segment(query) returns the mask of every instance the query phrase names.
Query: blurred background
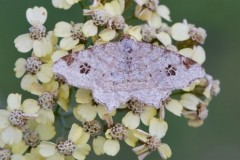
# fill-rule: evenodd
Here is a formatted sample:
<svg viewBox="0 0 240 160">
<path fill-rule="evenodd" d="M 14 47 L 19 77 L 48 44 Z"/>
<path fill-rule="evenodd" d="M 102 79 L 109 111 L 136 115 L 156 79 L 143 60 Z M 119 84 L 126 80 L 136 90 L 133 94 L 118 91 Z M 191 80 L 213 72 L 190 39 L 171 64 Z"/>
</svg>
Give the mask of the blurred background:
<svg viewBox="0 0 240 160">
<path fill-rule="evenodd" d="M 221 81 L 221 94 L 212 100 L 209 107 L 209 116 L 202 127 L 195 129 L 187 126 L 187 121 L 183 118 L 179 118 L 171 114 L 167 114 L 167 121 L 169 124 L 169 129 L 166 136 L 162 141 L 169 144 L 173 152 L 171 160 L 240 160 L 240 105 L 240 64 L 240 9 L 240 0 L 161 0 L 161 4 L 166 4 L 170 9 L 173 22 L 179 22 L 186 18 L 189 22 L 207 29 L 208 36 L 204 46 L 207 56 L 207 60 L 204 65 L 208 73 Z M 31 53 L 23 54 L 16 51 L 13 41 L 19 35 L 28 32 L 29 25 L 25 17 L 25 13 L 27 8 L 35 6 L 44 6 L 48 11 L 48 18 L 46 23 L 47 30 L 52 30 L 56 22 L 63 20 L 79 22 L 82 16 L 78 5 L 74 5 L 71 9 L 66 11 L 54 8 L 51 3 L 51 0 L 23 0 L 19 1 L 13 0 L 0 0 L 0 79 L 0 107 L 5 107 L 8 94 L 17 92 L 23 94 L 23 99 L 28 98 L 30 95 L 20 89 L 20 80 L 15 78 L 13 69 L 16 59 L 20 57 L 27 57 Z M 93 152 L 87 159 L 121 160 L 125 158 L 133 160 L 137 159 L 136 157 L 126 145 L 122 145 L 120 153 L 115 157 L 108 157 L 106 156 L 96 157 Z M 146 160 L 156 160 L 161 158 L 157 152 L 146 158 Z"/>
</svg>

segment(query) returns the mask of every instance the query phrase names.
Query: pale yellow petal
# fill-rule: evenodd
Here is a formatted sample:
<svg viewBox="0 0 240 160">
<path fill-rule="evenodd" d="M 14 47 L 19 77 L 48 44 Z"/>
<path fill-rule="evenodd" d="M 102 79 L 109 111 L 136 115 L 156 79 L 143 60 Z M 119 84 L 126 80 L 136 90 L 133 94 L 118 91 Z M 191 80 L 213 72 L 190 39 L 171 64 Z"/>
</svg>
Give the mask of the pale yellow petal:
<svg viewBox="0 0 240 160">
<path fill-rule="evenodd" d="M 53 45 L 51 46 L 57 45 L 58 39 L 58 37 L 56 37 L 53 31 L 49 31 L 47 34 L 46 39 L 48 41 Z"/>
<path fill-rule="evenodd" d="M 83 131 L 82 127 L 81 127 L 74 123 L 72 126 L 68 136 L 68 139 L 75 143 L 81 136 L 83 132 Z"/>
<path fill-rule="evenodd" d="M 66 0 L 66 2 L 70 4 L 71 5 L 72 5 L 79 2 L 81 0 Z"/>
<path fill-rule="evenodd" d="M 27 150 L 29 146 L 27 145 L 26 145 L 25 141 L 21 140 L 23 141 L 19 141 L 21 142 L 13 145 L 12 146 L 12 153 L 17 154 L 22 154 Z"/>
<path fill-rule="evenodd" d="M 45 8 L 41 7 L 34 6 L 36 7 L 32 8 L 28 8 L 26 12 L 26 16 L 29 23 L 34 26 L 39 26 L 45 23 L 45 22 L 47 18 L 47 10 Z"/>
<path fill-rule="evenodd" d="M 40 41 L 36 40 L 33 42 L 33 50 L 34 54 L 38 57 L 43 57 L 51 54 L 53 49 L 51 42 L 45 39 L 44 39 Z"/>
<path fill-rule="evenodd" d="M 82 29 L 83 33 L 84 33 L 85 37 L 89 37 L 94 36 L 97 34 L 98 30 L 97 26 L 94 25 L 93 20 L 88 20 L 90 21 L 85 22 Z"/>
<path fill-rule="evenodd" d="M 9 126 L 6 128 L 2 130 L 2 137 L 3 143 L 11 145 L 15 144 L 20 143 L 20 142 L 22 139 L 22 131 L 18 129 L 17 128 L 10 125 L 11 126 Z"/>
<path fill-rule="evenodd" d="M 15 155 L 11 155 L 11 160 L 27 160 L 24 158 L 26 157 L 20 154 L 13 154 Z"/>
<path fill-rule="evenodd" d="M 197 110 L 197 106 L 201 101 L 199 98 L 192 94 L 188 93 L 185 94 L 184 93 L 181 97 L 180 103 L 182 104 L 184 108 L 195 111 Z"/>
<path fill-rule="evenodd" d="M 171 157 L 172 153 L 172 152 L 170 148 L 167 144 L 163 143 L 161 143 L 158 149 L 159 153 L 163 159 L 167 159 Z"/>
<path fill-rule="evenodd" d="M 79 44 L 75 46 L 72 50 L 72 52 L 77 52 L 85 49 L 85 48 L 84 44 Z"/>
<path fill-rule="evenodd" d="M 40 71 L 38 72 L 37 73 L 37 77 L 41 82 L 46 83 L 50 82 L 53 77 L 52 64 L 47 64 L 49 63 L 41 65 Z"/>
<path fill-rule="evenodd" d="M 171 30 L 171 34 L 173 39 L 177 41 L 182 41 L 186 40 L 190 38 L 189 31 L 190 30 L 188 24 L 179 23 L 175 23 L 172 27 Z"/>
<path fill-rule="evenodd" d="M 202 119 L 193 119 L 195 120 L 190 120 L 189 119 L 188 124 L 190 127 L 194 127 L 194 128 L 202 126 L 204 122 Z"/>
<path fill-rule="evenodd" d="M 123 140 L 130 146 L 133 147 L 135 147 L 138 140 L 138 138 L 134 136 L 133 131 L 134 130 L 128 130 L 127 138 Z"/>
<path fill-rule="evenodd" d="M 42 141 L 38 147 L 39 149 L 39 153 L 44 157 L 49 157 L 54 155 L 57 151 L 56 144 L 55 144 L 51 142 L 43 141 L 43 143 Z"/>
<path fill-rule="evenodd" d="M 23 58 L 19 58 L 15 63 L 15 69 L 14 67 L 15 75 L 18 79 L 19 78 L 23 76 L 26 71 L 26 66 L 25 68 L 26 62 L 27 61 Z"/>
<path fill-rule="evenodd" d="M 83 145 L 78 145 L 77 144 L 76 149 L 73 154 L 73 157 L 77 159 L 78 160 L 85 160 L 86 155 L 88 155 L 91 149 L 89 145 L 87 144 L 81 144 Z"/>
<path fill-rule="evenodd" d="M 58 152 L 55 153 L 55 154 L 49 157 L 46 157 L 46 160 L 69 160 L 63 156 L 63 155 Z"/>
<path fill-rule="evenodd" d="M 11 113 L 5 110 L 0 109 L 0 129 L 6 128 L 6 127 L 10 125 L 10 123 L 8 117 L 10 114 Z"/>
<path fill-rule="evenodd" d="M 185 48 L 180 50 L 179 51 L 178 53 L 186 57 L 191 58 L 193 57 L 194 53 L 193 49 L 189 48 Z"/>
<path fill-rule="evenodd" d="M 136 40 L 141 41 L 142 40 L 141 27 L 142 26 L 136 26 L 129 28 L 127 31 L 129 35 L 133 36 Z"/>
<path fill-rule="evenodd" d="M 81 145 L 82 144 L 86 144 L 90 138 L 90 134 L 86 132 L 83 131 L 81 137 L 74 143 Z"/>
<path fill-rule="evenodd" d="M 108 41 L 106 42 L 110 41 L 115 38 L 116 34 L 117 34 L 115 30 L 107 29 L 102 30 L 99 34 L 100 38 L 104 41 Z"/>
<path fill-rule="evenodd" d="M 52 110 L 50 110 L 40 109 L 38 113 L 38 115 L 36 119 L 37 122 L 40 123 L 44 124 L 49 123 L 53 123 L 54 122 L 54 118 L 55 118 Z"/>
<path fill-rule="evenodd" d="M 171 21 L 170 15 L 170 11 L 168 7 L 165 5 L 160 5 L 156 8 L 158 9 L 156 10 L 159 15 L 163 18 L 168 21 Z"/>
<path fill-rule="evenodd" d="M 144 8 L 138 15 L 135 11 L 136 16 L 140 19 L 144 21 L 146 21 L 150 20 L 152 15 L 152 10 L 151 12 L 148 8 Z"/>
<path fill-rule="evenodd" d="M 181 116 L 183 107 L 181 103 L 177 100 L 173 99 L 171 99 L 170 102 L 167 103 L 165 107 L 166 107 L 167 110 L 178 116 Z"/>
<path fill-rule="evenodd" d="M 83 104 L 79 105 L 78 112 L 78 114 L 80 114 L 82 118 L 86 121 L 90 121 L 94 120 L 97 114 L 96 106 L 94 106 L 90 103 L 88 104 Z"/>
<path fill-rule="evenodd" d="M 37 77 L 35 75 L 27 74 L 22 78 L 21 83 L 21 88 L 24 90 L 31 92 L 33 88 L 32 84 L 34 83 L 38 83 Z"/>
<path fill-rule="evenodd" d="M 22 109 L 21 108 L 21 95 L 17 93 L 13 94 L 15 93 L 12 93 L 8 95 L 7 102 L 8 105 L 7 108 L 9 111 L 18 110 Z"/>
<path fill-rule="evenodd" d="M 143 142 L 147 142 L 147 138 L 151 135 L 150 134 L 142 130 L 138 129 L 134 130 L 132 130 L 134 136 Z"/>
<path fill-rule="evenodd" d="M 60 47 L 65 50 L 70 50 L 74 48 L 79 42 L 79 39 L 74 39 L 71 37 L 64 37 L 60 42 Z"/>
<path fill-rule="evenodd" d="M 103 148 L 104 144 L 106 141 L 107 140 L 103 137 L 101 136 L 97 136 L 99 137 L 93 139 L 93 149 L 96 155 L 100 155 L 104 154 L 104 152 Z"/>
<path fill-rule="evenodd" d="M 161 32 L 157 34 L 156 33 L 156 37 L 164 46 L 171 45 L 172 44 L 172 40 L 169 34 L 165 32 Z"/>
<path fill-rule="evenodd" d="M 112 140 L 108 139 L 104 144 L 103 149 L 106 154 L 110 156 L 115 156 L 119 151 L 120 150 L 120 146 L 119 141 L 115 140 Z"/>
<path fill-rule="evenodd" d="M 124 126 L 128 127 L 130 129 L 135 129 L 139 126 L 140 122 L 140 118 L 138 114 L 133 114 L 132 110 L 131 112 L 130 110 L 122 119 L 122 124 L 123 122 Z"/>
<path fill-rule="evenodd" d="M 151 119 L 157 114 L 157 110 L 153 107 L 150 107 L 148 106 L 146 107 L 144 112 L 140 114 L 140 116 L 142 123 L 148 126 L 149 126 L 150 122 Z"/>
<path fill-rule="evenodd" d="M 92 95 L 91 90 L 83 89 L 78 89 L 76 95 L 76 101 L 79 103 L 90 103 L 92 100 Z"/>
<path fill-rule="evenodd" d="M 117 0 L 114 0 L 109 3 L 105 3 L 104 8 L 104 10 L 106 10 L 110 16 L 111 14 L 112 18 L 113 16 L 117 16 L 122 14 L 122 8 Z"/>
<path fill-rule="evenodd" d="M 52 139 L 55 135 L 56 134 L 55 127 L 53 125 L 49 124 L 38 124 L 35 130 L 35 133 L 36 131 L 39 135 L 39 138 L 42 140 L 48 140 Z"/>
<path fill-rule="evenodd" d="M 73 34 L 71 32 L 72 28 L 72 25 L 66 22 L 61 21 L 61 22 L 56 23 L 54 30 L 55 35 L 58 37 L 69 37 Z"/>
<path fill-rule="evenodd" d="M 160 28 L 162 24 L 162 22 L 161 18 L 158 14 L 154 12 L 154 14 L 153 12 L 151 16 L 148 20 L 148 23 L 151 27 L 156 28 Z"/>
<path fill-rule="evenodd" d="M 70 4 L 65 1 L 67 0 L 52 0 L 52 3 L 54 7 L 62 9 L 68 9 L 72 6 Z"/>
<path fill-rule="evenodd" d="M 24 34 L 19 36 L 14 40 L 15 46 L 19 52 L 25 53 L 30 51 L 32 49 L 33 45 L 33 41 L 28 33 L 26 34 Z"/>
<path fill-rule="evenodd" d="M 199 46 L 194 46 L 193 50 L 194 52 L 194 54 L 192 58 L 193 60 L 200 64 L 203 64 L 206 59 L 205 51 L 204 51 L 203 47 Z"/>
<path fill-rule="evenodd" d="M 23 101 L 22 105 L 24 113 L 31 114 L 37 113 L 39 111 L 40 107 L 38 104 L 38 101 L 37 101 L 33 99 L 27 99 Z"/>
<path fill-rule="evenodd" d="M 62 57 L 66 56 L 67 54 L 68 56 L 68 52 L 64 50 L 58 50 L 54 52 L 53 53 L 51 57 L 52 61 L 55 62 Z"/>
<path fill-rule="evenodd" d="M 73 112 L 74 117 L 81 122 L 85 122 L 84 118 L 78 113 L 79 107 L 78 105 L 78 107 L 74 107 Z"/>
<path fill-rule="evenodd" d="M 97 107 L 97 112 L 100 118 L 103 120 L 105 119 L 104 116 L 106 114 L 111 114 L 109 115 L 114 116 L 116 114 L 116 110 L 115 110 L 111 112 L 108 111 L 105 106 L 99 105 Z"/>
<path fill-rule="evenodd" d="M 158 137 L 156 138 L 160 139 L 165 136 L 166 133 L 168 128 L 168 124 L 163 120 L 158 119 L 156 118 L 152 118 L 150 122 L 149 131 L 150 135 L 153 136 Z"/>
</svg>

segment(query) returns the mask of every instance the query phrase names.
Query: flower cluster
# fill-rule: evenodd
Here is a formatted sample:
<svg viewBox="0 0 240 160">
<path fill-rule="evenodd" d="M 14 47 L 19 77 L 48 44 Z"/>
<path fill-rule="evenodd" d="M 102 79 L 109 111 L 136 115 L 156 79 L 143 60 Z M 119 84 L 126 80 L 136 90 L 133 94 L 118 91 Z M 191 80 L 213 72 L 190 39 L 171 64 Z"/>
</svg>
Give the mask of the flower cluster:
<svg viewBox="0 0 240 160">
<path fill-rule="evenodd" d="M 35 7 L 27 9 L 26 18 L 30 25 L 29 32 L 19 36 L 14 40 L 15 46 L 19 52 L 29 54 L 28 58 L 20 58 L 16 61 L 14 70 L 17 78 L 21 78 L 21 88 L 37 97 L 33 99 L 27 99 L 23 101 L 20 94 L 12 94 L 8 96 L 6 109 L 0 110 L 0 159 L 26 160 L 39 159 L 45 159 L 49 160 L 56 159 L 73 159 L 84 160 L 92 148 L 96 155 L 105 154 L 111 156 L 117 155 L 120 149 L 120 141 L 124 141 L 128 145 L 132 147 L 139 160 L 143 159 L 153 151 L 158 151 L 163 160 L 171 157 L 171 148 L 163 140 L 169 126 L 165 120 L 166 110 L 177 116 L 183 116 L 189 119 L 188 125 L 194 127 L 201 126 L 208 115 L 208 105 L 211 99 L 220 92 L 219 81 L 206 74 L 204 78 L 193 80 L 189 86 L 181 90 L 175 91 L 162 103 L 160 109 L 149 106 L 134 99 L 110 112 L 102 105 L 94 101 L 91 91 L 83 88 L 76 88 L 67 84 L 64 78 L 53 74 L 52 66 L 58 59 L 71 53 L 86 49 L 91 46 L 116 41 L 125 35 L 129 36 L 139 41 L 143 41 L 178 53 L 200 64 L 206 60 L 205 53 L 203 46 L 207 33 L 204 29 L 191 24 L 184 20 L 170 26 L 170 11 L 167 6 L 160 4 L 158 0 L 95 0 L 90 5 L 83 1 L 77 0 L 52 0 L 53 6 L 57 8 L 68 9 L 75 4 L 79 4 L 83 12 L 84 20 L 80 22 L 67 22 L 63 21 L 57 22 L 53 30 L 48 31 L 44 24 L 47 19 L 47 10 L 43 7 Z M 130 7 L 135 10 L 131 18 L 126 18 L 126 13 Z M 132 20 L 139 21 L 140 26 L 131 24 Z M 61 127 L 57 126 L 55 122 L 61 122 Z M 87 144 L 91 138 L 92 145 Z M 141 129 L 147 127 L 148 131 Z"/>
</svg>

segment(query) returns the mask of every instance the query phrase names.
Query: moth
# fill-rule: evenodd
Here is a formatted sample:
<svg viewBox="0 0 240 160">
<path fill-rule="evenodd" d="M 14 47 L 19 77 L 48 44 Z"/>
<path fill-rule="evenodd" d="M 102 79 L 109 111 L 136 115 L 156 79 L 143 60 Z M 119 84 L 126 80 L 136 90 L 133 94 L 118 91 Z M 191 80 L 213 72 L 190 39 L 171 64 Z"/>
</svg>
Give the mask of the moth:
<svg viewBox="0 0 240 160">
<path fill-rule="evenodd" d="M 128 38 L 124 38 L 118 42 L 111 42 L 104 44 L 94 46 L 85 50 L 73 53 L 63 57 L 56 62 L 53 67 L 53 70 L 56 75 L 62 78 L 69 84 L 73 86 L 92 90 L 92 94 L 95 101 L 105 106 L 110 111 L 127 102 L 132 99 L 136 100 L 159 109 L 161 102 L 167 98 L 168 98 L 172 91 L 186 87 L 194 80 L 205 76 L 205 72 L 203 68 L 194 61 L 177 53 L 153 45 L 149 43 L 135 41 L 134 39 Z"/>
</svg>

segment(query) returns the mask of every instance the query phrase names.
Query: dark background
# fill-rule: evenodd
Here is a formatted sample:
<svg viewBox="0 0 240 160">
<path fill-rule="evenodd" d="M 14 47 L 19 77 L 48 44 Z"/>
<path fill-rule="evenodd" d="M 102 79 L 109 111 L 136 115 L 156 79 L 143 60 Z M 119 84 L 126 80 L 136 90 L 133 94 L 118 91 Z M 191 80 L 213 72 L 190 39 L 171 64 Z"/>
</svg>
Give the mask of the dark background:
<svg viewBox="0 0 240 160">
<path fill-rule="evenodd" d="M 183 118 L 179 118 L 167 113 L 167 121 L 169 124 L 169 129 L 166 136 L 162 141 L 169 144 L 173 152 L 171 160 L 240 160 L 240 105 L 239 107 L 240 98 L 239 94 L 240 88 L 240 68 L 239 64 L 240 58 L 240 40 L 239 42 L 240 34 L 240 0 L 162 0 L 161 3 L 167 5 L 170 9 L 173 22 L 178 22 L 185 18 L 191 23 L 193 23 L 206 29 L 208 34 L 207 40 L 204 46 L 207 56 L 207 60 L 204 65 L 208 73 L 212 74 L 216 78 L 221 80 L 221 92 L 219 96 L 213 99 L 209 107 L 210 112 L 208 118 L 202 127 L 195 129 L 187 126 L 187 121 Z M 0 106 L 5 107 L 6 103 L 6 99 L 9 93 L 22 93 L 24 99 L 30 95 L 20 89 L 20 80 L 15 78 L 13 69 L 15 61 L 20 57 L 27 57 L 31 53 L 18 53 L 14 46 L 13 40 L 19 35 L 28 32 L 29 25 L 25 17 L 25 13 L 27 8 L 35 6 L 44 6 L 48 11 L 48 18 L 46 23 L 47 30 L 52 30 L 58 21 L 72 21 L 79 22 L 82 16 L 78 5 L 74 5 L 71 9 L 66 11 L 54 8 L 51 3 L 51 0 L 0 0 Z M 122 145 L 120 153 L 115 157 L 109 157 L 103 156 L 99 158 L 92 153 L 87 159 L 104 159 L 111 160 L 116 159 L 120 160 L 125 158 L 134 160 L 137 159 L 128 146 Z M 160 159 L 159 154 L 155 153 L 145 159 L 152 160 Z"/>
</svg>

